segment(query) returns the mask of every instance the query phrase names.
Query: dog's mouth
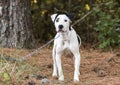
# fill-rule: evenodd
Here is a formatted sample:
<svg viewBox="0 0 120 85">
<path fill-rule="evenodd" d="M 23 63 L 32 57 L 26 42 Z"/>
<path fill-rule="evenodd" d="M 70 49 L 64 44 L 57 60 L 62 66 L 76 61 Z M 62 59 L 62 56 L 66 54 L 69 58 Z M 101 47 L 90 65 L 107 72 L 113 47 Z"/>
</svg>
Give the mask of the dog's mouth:
<svg viewBox="0 0 120 85">
<path fill-rule="evenodd" d="M 63 30 L 59 30 L 56 32 L 66 32 Z"/>
<path fill-rule="evenodd" d="M 60 33 L 66 32 L 68 31 L 60 30 L 56 32 L 62 32 Z"/>
</svg>

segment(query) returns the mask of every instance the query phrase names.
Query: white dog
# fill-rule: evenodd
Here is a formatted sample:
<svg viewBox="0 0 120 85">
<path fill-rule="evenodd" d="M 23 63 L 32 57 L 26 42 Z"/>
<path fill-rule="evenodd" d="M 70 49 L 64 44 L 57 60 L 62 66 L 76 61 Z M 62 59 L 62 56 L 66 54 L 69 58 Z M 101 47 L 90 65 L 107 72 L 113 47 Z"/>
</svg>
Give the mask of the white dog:
<svg viewBox="0 0 120 85">
<path fill-rule="evenodd" d="M 68 49 L 73 53 L 74 57 L 74 69 L 75 67 L 74 74 L 74 82 L 78 82 L 79 80 L 80 71 L 79 73 L 80 63 L 80 57 L 79 48 L 81 43 L 81 39 L 80 38 L 76 33 L 74 29 L 72 28 L 71 24 L 72 22 L 68 14 L 64 13 L 66 14 L 55 14 L 51 15 L 51 18 L 54 23 L 56 30 L 57 33 L 55 37 L 53 51 L 53 63 L 54 61 L 53 68 L 53 73 L 52 75 L 53 77 L 57 77 L 57 72 L 58 74 L 59 78 L 58 76 L 59 81 L 64 81 L 64 77 L 61 63 L 61 57 L 64 50 Z"/>
</svg>

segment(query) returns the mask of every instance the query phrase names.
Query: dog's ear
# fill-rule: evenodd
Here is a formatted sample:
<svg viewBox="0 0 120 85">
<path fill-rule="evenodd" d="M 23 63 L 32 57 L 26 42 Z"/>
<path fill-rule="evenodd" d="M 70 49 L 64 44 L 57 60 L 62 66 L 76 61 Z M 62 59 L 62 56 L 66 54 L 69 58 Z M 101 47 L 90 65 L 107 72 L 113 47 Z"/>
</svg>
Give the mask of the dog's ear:
<svg viewBox="0 0 120 85">
<path fill-rule="evenodd" d="M 54 22 L 57 15 L 58 14 L 52 14 L 51 17 L 52 21 Z"/>
<path fill-rule="evenodd" d="M 67 17 L 72 21 L 74 17 L 74 14 L 66 14 Z"/>
</svg>

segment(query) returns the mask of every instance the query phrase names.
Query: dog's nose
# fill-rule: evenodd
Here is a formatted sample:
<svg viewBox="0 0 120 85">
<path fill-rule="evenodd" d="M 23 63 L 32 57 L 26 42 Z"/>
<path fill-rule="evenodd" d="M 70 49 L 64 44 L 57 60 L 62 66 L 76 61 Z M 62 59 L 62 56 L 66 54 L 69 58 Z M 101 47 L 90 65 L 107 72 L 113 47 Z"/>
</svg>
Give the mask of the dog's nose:
<svg viewBox="0 0 120 85">
<path fill-rule="evenodd" d="M 60 25 L 58 26 L 60 30 L 61 29 L 63 28 L 63 25 Z"/>
</svg>

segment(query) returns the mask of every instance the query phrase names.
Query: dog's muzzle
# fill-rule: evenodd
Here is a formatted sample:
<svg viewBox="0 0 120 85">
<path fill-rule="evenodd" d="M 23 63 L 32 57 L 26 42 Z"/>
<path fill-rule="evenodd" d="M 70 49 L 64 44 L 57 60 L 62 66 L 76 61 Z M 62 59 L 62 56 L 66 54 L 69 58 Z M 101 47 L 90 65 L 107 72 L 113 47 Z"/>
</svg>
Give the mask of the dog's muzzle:
<svg viewBox="0 0 120 85">
<path fill-rule="evenodd" d="M 58 28 L 59 28 L 58 32 L 66 32 L 64 31 L 63 30 L 64 25 L 63 27 L 63 25 L 59 25 Z"/>
<path fill-rule="evenodd" d="M 63 29 L 63 25 L 59 25 L 58 27 L 59 29 Z"/>
</svg>

